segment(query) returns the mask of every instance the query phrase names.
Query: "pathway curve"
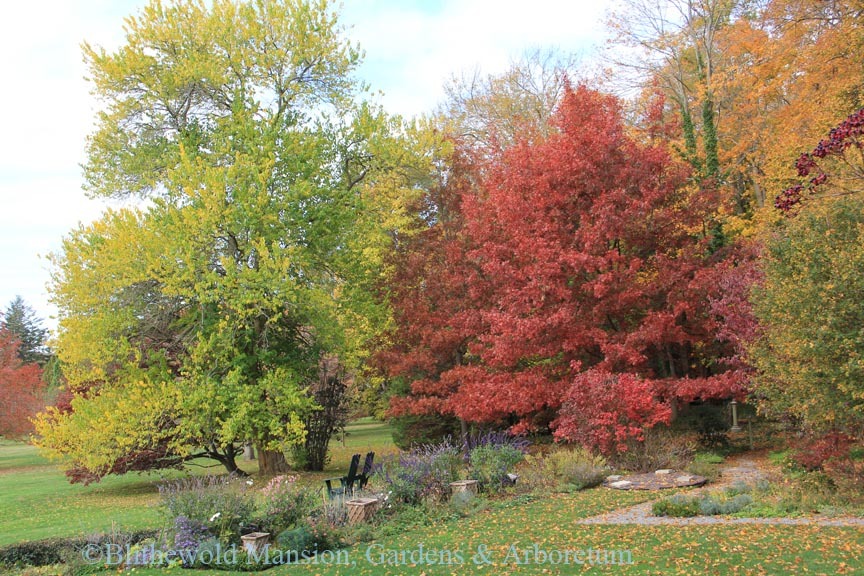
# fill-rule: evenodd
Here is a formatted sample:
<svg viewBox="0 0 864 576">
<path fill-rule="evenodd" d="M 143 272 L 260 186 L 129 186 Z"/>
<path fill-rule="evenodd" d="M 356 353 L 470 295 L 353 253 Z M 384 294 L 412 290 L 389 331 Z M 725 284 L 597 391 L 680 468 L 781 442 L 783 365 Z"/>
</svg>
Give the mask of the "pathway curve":
<svg viewBox="0 0 864 576">
<path fill-rule="evenodd" d="M 833 517 L 815 516 L 788 518 L 741 518 L 725 516 L 699 516 L 688 518 L 651 516 L 653 500 L 633 506 L 582 519 L 578 524 L 589 524 L 674 525 L 678 526 L 722 524 L 726 525 L 741 524 L 794 525 L 845 526 L 864 526 L 864 518 L 856 517 Z M 760 480 L 769 479 L 777 475 L 777 471 L 770 468 L 764 458 L 745 455 L 730 460 L 729 464 L 721 469 L 720 481 L 708 486 L 688 491 L 687 494 L 696 494 L 708 490 L 714 490 L 742 482 L 752 485 Z"/>
</svg>

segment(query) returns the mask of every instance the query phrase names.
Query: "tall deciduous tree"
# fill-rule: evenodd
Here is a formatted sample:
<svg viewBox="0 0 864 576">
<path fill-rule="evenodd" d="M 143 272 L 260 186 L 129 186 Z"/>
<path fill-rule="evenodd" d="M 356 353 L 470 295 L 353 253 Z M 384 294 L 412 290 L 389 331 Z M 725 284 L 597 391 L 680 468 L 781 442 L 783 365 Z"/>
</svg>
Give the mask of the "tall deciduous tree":
<svg viewBox="0 0 864 576">
<path fill-rule="evenodd" d="M 623 49 L 611 56 L 617 71 L 621 71 L 641 88 L 656 84 L 676 108 L 679 115 L 684 147 L 684 157 L 696 170 L 697 175 L 709 178 L 719 178 L 720 172 L 717 131 L 718 109 L 717 95 L 718 83 L 718 70 L 721 66 L 720 32 L 728 24 L 739 1 L 731 0 L 623 0 L 611 19 L 610 26 L 615 34 L 615 44 Z M 702 151 L 697 149 L 701 137 Z"/>
<path fill-rule="evenodd" d="M 569 82 L 578 72 L 575 58 L 552 51 L 539 49 L 527 53 L 515 62 L 503 73 L 485 76 L 478 71 L 468 76 L 455 77 L 445 86 L 446 98 L 439 110 L 438 118 L 445 130 L 465 146 L 489 150 L 495 147 L 506 147 L 520 140 L 544 137 L 553 129 L 552 118 L 563 97 Z"/>
<path fill-rule="evenodd" d="M 864 433 L 864 342 L 861 328 L 864 323 L 864 284 L 861 273 L 864 268 L 864 159 L 862 155 L 864 127 L 864 110 L 859 110 L 840 123 L 810 152 L 801 154 L 795 164 L 798 176 L 807 179 L 778 195 L 776 205 L 788 215 L 776 223 L 767 237 L 765 255 L 761 262 L 765 276 L 753 293 L 754 311 L 762 326 L 759 337 L 753 339 L 749 352 L 756 370 L 755 387 L 767 411 L 778 414 L 790 414 L 798 418 L 813 432 L 842 432 L 858 438 Z"/>
<path fill-rule="evenodd" d="M 762 408 L 770 414 L 795 416 L 812 433 L 843 431 L 859 438 L 864 431 L 864 351 L 861 327 L 864 323 L 864 286 L 861 271 L 864 266 L 864 203 L 860 196 L 812 200 L 796 217 L 781 220 L 768 243 L 763 262 L 764 280 L 754 291 L 754 309 L 762 327 L 762 333 L 751 346 L 749 357 L 756 368 L 754 388 L 762 400 Z"/>
<path fill-rule="evenodd" d="M 756 3 L 730 26 L 723 29 L 718 40 L 727 63 L 719 72 L 723 96 L 723 120 L 719 130 L 720 153 L 733 176 L 751 189 L 756 205 L 763 206 L 771 194 L 788 186 L 790 178 L 788 167 L 801 151 L 809 147 L 842 118 L 864 106 L 861 94 L 864 75 L 864 10 L 857 0 L 818 2 L 810 0 L 773 0 Z"/>
<path fill-rule="evenodd" d="M 19 353 L 20 341 L 17 335 L 4 327 L 0 327 L 0 436 L 16 438 L 27 435 L 33 429 L 30 419 L 45 406 L 44 387 L 41 376 L 41 368 L 35 363 L 23 363 Z"/>
<path fill-rule="evenodd" d="M 522 430 L 551 424 L 561 438 L 576 439 L 606 449 L 617 449 L 646 427 L 669 418 L 674 400 L 725 397 L 740 391 L 741 377 L 723 364 L 733 353 L 730 343 L 718 340 L 719 320 L 710 312 L 715 270 L 723 254 L 710 254 L 704 229 L 717 200 L 710 193 L 687 188 L 688 169 L 673 161 L 664 144 L 645 145 L 628 136 L 617 99 L 582 87 L 567 93 L 555 118 L 556 131 L 544 139 L 512 146 L 481 167 L 478 191 L 451 196 L 459 200 L 454 232 L 436 224 L 429 233 L 436 259 L 422 258 L 436 273 L 416 281 L 424 298 L 402 303 L 403 329 L 422 345 L 419 349 L 395 350 L 390 365 L 394 372 L 413 380 L 410 393 L 394 405 L 399 411 L 436 411 L 472 421 L 507 422 Z M 594 403 L 592 389 L 608 401 Z"/>
<path fill-rule="evenodd" d="M 322 355 L 336 355 L 349 370 L 360 362 L 366 342 L 387 319 L 387 309 L 373 295 L 383 255 L 402 222 L 405 205 L 421 167 L 406 126 L 371 105 L 356 103 L 360 88 L 353 77 L 360 53 L 343 38 L 329 2 L 300 0 L 218 1 L 211 3 L 183 0 L 167 6 L 155 1 L 127 23 L 126 45 L 113 53 L 85 46 L 95 92 L 106 104 L 89 142 L 85 173 L 91 195 L 147 198 L 147 208 L 109 213 L 101 221 L 72 233 L 57 259 L 53 292 L 60 311 L 58 346 L 74 396 L 70 412 L 52 411 L 39 424 L 46 449 L 70 457 L 91 477 L 130 469 L 126 462 L 151 449 L 162 453 L 148 458 L 169 465 L 202 452 L 234 471 L 239 442 L 257 443 L 264 473 L 284 468 L 284 448 L 304 440 L 303 417 L 315 406 L 305 388 L 317 380 Z M 145 407 L 131 419 L 123 415 L 139 403 Z M 84 442 L 88 425 L 99 431 Z"/>
</svg>

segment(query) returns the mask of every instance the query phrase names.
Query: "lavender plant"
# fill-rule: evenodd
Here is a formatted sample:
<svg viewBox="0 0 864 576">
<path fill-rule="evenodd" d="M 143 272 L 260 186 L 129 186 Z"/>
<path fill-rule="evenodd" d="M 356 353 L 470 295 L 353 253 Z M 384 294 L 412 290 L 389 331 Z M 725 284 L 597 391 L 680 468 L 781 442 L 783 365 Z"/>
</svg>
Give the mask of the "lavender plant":
<svg viewBox="0 0 864 576">
<path fill-rule="evenodd" d="M 394 501 L 410 504 L 418 504 L 426 499 L 441 500 L 449 494 L 449 484 L 458 478 L 458 472 L 461 465 L 460 450 L 447 439 L 440 443 L 420 446 L 408 452 L 404 452 L 386 459 L 377 468 L 376 475 L 387 487 Z"/>
<path fill-rule="evenodd" d="M 190 519 L 185 516 L 177 516 L 174 522 L 174 549 L 182 553 L 181 558 L 191 558 L 196 555 L 201 544 L 214 536 L 206 523 Z"/>
<path fill-rule="evenodd" d="M 214 536 L 227 543 L 231 538 L 240 534 L 250 525 L 254 510 L 254 497 L 246 491 L 247 485 L 233 477 L 217 476 L 203 476 L 201 477 L 190 477 L 161 484 L 158 488 L 163 503 L 172 521 L 182 518 L 204 524 Z"/>
<path fill-rule="evenodd" d="M 486 446 L 496 447 L 505 446 L 509 446 L 523 453 L 526 454 L 531 443 L 526 437 L 514 435 L 504 430 L 492 430 L 468 435 L 464 438 L 462 447 L 465 454 L 469 454 L 475 448 Z"/>
</svg>

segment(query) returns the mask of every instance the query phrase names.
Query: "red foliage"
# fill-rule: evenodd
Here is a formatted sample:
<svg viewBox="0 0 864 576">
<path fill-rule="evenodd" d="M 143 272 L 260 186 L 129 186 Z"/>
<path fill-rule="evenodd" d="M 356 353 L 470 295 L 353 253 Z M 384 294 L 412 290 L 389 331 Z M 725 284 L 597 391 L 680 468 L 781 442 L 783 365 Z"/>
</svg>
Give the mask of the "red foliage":
<svg viewBox="0 0 864 576">
<path fill-rule="evenodd" d="M 724 254 L 709 255 L 708 240 L 701 231 L 717 201 L 713 190 L 686 193 L 687 169 L 673 161 L 663 145 L 642 145 L 627 135 L 616 98 L 581 87 L 569 92 L 556 116 L 560 132 L 539 143 L 524 143 L 492 155 L 480 166 L 461 166 L 469 175 L 445 186 L 458 217 L 430 227 L 425 243 L 409 248 L 400 268 L 395 302 L 400 346 L 390 350 L 385 362 L 391 374 L 412 381 L 410 393 L 392 404 L 399 411 L 447 413 L 472 421 L 506 421 L 519 430 L 533 428 L 539 415 L 560 410 L 556 432 L 560 438 L 576 438 L 610 448 L 669 417 L 669 400 L 726 397 L 741 391 L 742 374 L 726 373 L 730 366 L 717 361 L 735 355 L 732 344 L 718 337 L 723 321 L 712 312 L 710 298 L 720 299 L 717 280 Z"/>
<path fill-rule="evenodd" d="M 627 441 L 631 439 L 643 440 L 643 430 L 662 422 L 667 424 L 672 414 L 669 406 L 658 401 L 664 386 L 662 382 L 642 379 L 632 374 L 613 374 L 596 370 L 589 370 L 576 375 L 566 397 L 557 421 L 556 438 L 596 447 L 603 453 L 623 452 L 627 449 Z"/>
<path fill-rule="evenodd" d="M 41 368 L 36 364 L 23 364 L 18 355 L 19 342 L 13 333 L 0 327 L 0 436 L 13 437 L 25 436 L 32 431 L 31 418 L 44 408 L 44 387 Z"/>
<path fill-rule="evenodd" d="M 130 472 L 140 472 L 167 469 L 178 469 L 182 466 L 184 459 L 171 452 L 167 441 L 164 441 L 149 448 L 130 452 L 116 460 L 111 467 L 103 470 L 92 470 L 80 465 L 75 465 L 64 472 L 71 484 L 80 483 L 87 485 L 98 482 L 108 474 L 121 475 Z"/>
<path fill-rule="evenodd" d="M 861 138 L 864 134 L 864 107 L 849 116 L 837 126 L 831 129 L 827 138 L 821 140 L 811 152 L 801 154 L 797 160 L 795 165 L 799 177 L 810 177 L 806 183 L 799 183 L 785 190 L 775 198 L 775 208 L 791 214 L 807 195 L 816 193 L 819 187 L 829 182 L 829 175 L 819 161 L 829 157 L 842 158 L 856 172 L 858 177 L 862 177 L 862 168 L 853 164 L 860 164 L 861 155 L 857 155 L 853 160 L 846 157 L 846 149 L 853 148 L 858 150 L 859 154 L 864 146 L 864 142 Z"/>
<path fill-rule="evenodd" d="M 793 458 L 799 465 L 811 471 L 822 469 L 829 461 L 842 459 L 848 457 L 850 448 L 855 442 L 854 438 L 844 433 L 833 432 L 808 442 L 794 453 Z"/>
</svg>

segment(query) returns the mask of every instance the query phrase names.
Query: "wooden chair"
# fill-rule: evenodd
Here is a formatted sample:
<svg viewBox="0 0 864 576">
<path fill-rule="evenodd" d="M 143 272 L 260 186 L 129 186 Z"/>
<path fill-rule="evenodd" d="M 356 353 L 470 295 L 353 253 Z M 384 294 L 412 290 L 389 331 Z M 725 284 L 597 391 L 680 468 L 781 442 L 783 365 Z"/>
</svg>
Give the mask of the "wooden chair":
<svg viewBox="0 0 864 576">
<path fill-rule="evenodd" d="M 359 478 L 357 471 L 359 466 L 360 454 L 355 454 L 352 457 L 347 475 L 340 477 L 329 478 L 324 481 L 327 488 L 328 496 L 332 499 L 338 496 L 352 496 L 354 489 L 354 484 Z M 340 487 L 334 487 L 333 484 L 336 480 L 340 481 Z"/>
<path fill-rule="evenodd" d="M 357 481 L 357 489 L 364 489 L 372 472 L 375 453 L 369 451 L 366 455 L 362 471 L 358 476 Z"/>
</svg>

